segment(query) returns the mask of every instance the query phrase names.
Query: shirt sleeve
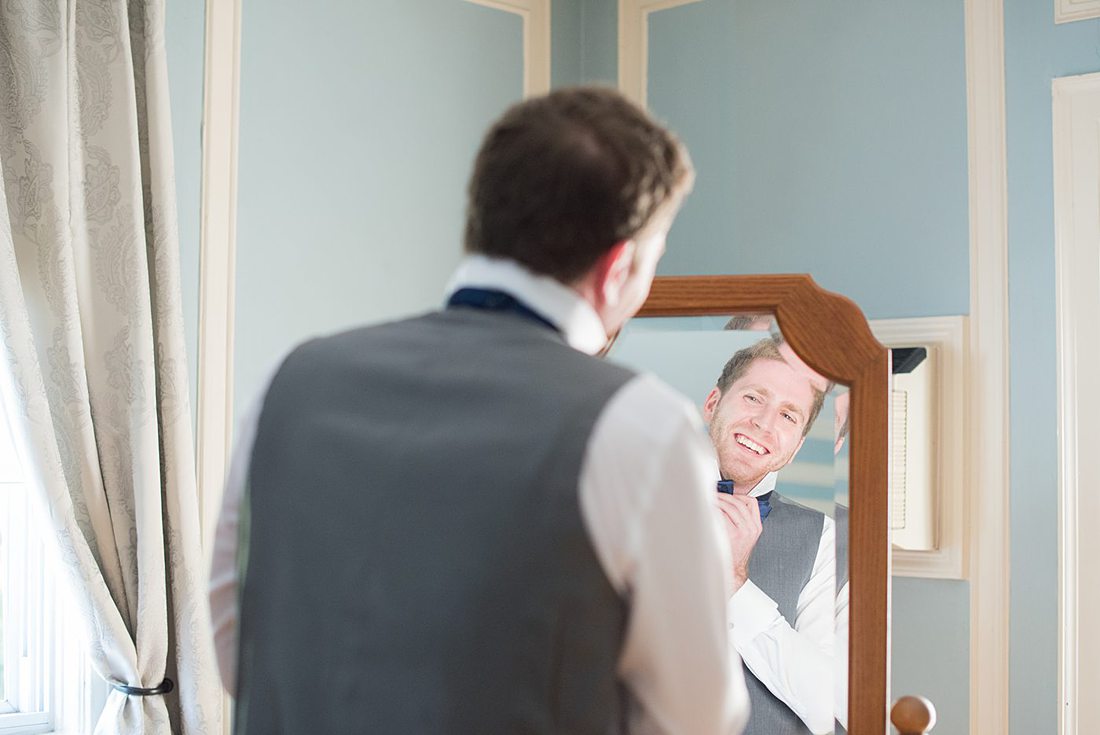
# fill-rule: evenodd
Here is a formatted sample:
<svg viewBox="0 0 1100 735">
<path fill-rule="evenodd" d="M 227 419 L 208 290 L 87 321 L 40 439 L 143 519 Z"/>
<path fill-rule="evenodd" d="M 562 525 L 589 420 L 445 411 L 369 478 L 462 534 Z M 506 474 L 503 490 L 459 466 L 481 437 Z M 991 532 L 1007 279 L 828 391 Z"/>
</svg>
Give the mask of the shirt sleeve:
<svg viewBox="0 0 1100 735">
<path fill-rule="evenodd" d="M 238 553 L 240 522 L 240 508 L 248 481 L 248 470 L 263 401 L 274 375 L 272 370 L 259 393 L 240 418 L 237 427 L 237 437 L 231 457 L 214 538 L 210 573 L 209 600 L 216 657 L 223 686 L 230 694 L 235 694 L 236 688 L 239 596 L 238 591 L 239 582 Z"/>
<path fill-rule="evenodd" d="M 730 563 L 728 548 L 721 534 L 712 493 L 718 477 L 715 457 L 694 408 L 652 378 L 641 377 L 624 387 L 610 402 L 594 428 L 580 479 L 581 510 L 603 568 L 614 586 L 630 605 L 629 622 L 619 663 L 619 675 L 631 695 L 628 724 L 631 733 L 740 733 L 748 717 L 748 697 L 738 655 L 728 647 L 724 608 Z"/>
<path fill-rule="evenodd" d="M 780 614 L 776 603 L 749 580 L 730 598 L 727 609 L 731 645 L 740 655 L 749 669 L 771 692 L 791 709 L 815 735 L 834 732 L 836 696 L 834 682 L 834 648 L 837 604 L 835 585 L 835 527 L 832 520 L 826 516 L 810 579 L 799 595 L 793 625 Z"/>
<path fill-rule="evenodd" d="M 848 666 L 849 646 L 849 608 L 850 590 L 849 583 L 845 582 L 837 593 L 836 609 L 835 682 L 834 688 L 836 700 L 835 706 L 836 718 L 842 727 L 847 728 L 848 714 L 848 678 L 849 670 Z"/>
</svg>

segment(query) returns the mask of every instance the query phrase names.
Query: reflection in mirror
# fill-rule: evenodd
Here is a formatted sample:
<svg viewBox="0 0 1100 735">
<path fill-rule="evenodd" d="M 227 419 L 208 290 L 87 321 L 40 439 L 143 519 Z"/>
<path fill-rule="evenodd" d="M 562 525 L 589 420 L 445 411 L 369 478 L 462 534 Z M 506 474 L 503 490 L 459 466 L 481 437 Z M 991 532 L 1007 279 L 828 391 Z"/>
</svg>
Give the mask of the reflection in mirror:
<svg viewBox="0 0 1100 735">
<path fill-rule="evenodd" d="M 730 542 L 734 591 L 728 607 L 732 646 L 742 658 L 753 710 L 746 734 L 843 732 L 847 722 L 848 518 L 847 412 L 848 392 L 810 369 L 785 342 L 771 315 L 740 315 L 733 317 L 638 318 L 629 322 L 611 349 L 608 359 L 656 375 L 697 403 L 709 440 L 714 444 L 718 476 L 716 516 Z"/>
</svg>

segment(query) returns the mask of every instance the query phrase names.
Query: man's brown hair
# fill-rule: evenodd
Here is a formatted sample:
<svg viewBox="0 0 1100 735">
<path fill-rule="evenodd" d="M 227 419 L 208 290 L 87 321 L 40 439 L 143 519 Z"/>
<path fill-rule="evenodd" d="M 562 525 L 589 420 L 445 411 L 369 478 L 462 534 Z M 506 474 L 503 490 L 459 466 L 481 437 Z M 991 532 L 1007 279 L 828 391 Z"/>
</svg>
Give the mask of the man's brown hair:
<svg viewBox="0 0 1100 735">
<path fill-rule="evenodd" d="M 778 347 L 784 340 L 780 337 L 772 335 L 736 352 L 725 365 L 716 383 L 720 395 L 724 397 L 728 389 L 747 372 L 752 363 L 759 359 L 766 359 L 787 363 Z M 825 393 L 810 385 L 813 399 L 807 419 L 802 432 L 803 437 L 807 434 L 823 407 Z"/>
<path fill-rule="evenodd" d="M 600 87 L 573 87 L 515 104 L 490 128 L 479 150 L 469 184 L 465 240 L 466 251 L 515 260 L 533 271 L 569 283 L 584 275 L 613 245 L 643 233 L 661 207 L 685 195 L 694 175 L 687 153 L 676 137 L 615 89 Z"/>
</svg>

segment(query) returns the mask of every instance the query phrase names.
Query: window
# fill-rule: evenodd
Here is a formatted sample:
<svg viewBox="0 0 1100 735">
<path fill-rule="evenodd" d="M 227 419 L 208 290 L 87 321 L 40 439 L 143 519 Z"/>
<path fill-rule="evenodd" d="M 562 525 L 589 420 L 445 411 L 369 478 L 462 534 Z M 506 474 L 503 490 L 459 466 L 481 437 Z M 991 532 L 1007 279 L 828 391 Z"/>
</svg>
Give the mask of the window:
<svg viewBox="0 0 1100 735">
<path fill-rule="evenodd" d="M 23 469 L 13 438 L 12 414 L 5 410 L 4 396 L 0 391 L 0 735 L 27 735 L 50 732 L 90 732 L 106 699 L 108 687 L 91 669 L 80 637 L 79 621 L 66 612 L 76 609 L 67 598 L 68 592 L 62 571 L 47 542 L 38 509 L 33 507 L 26 483 L 30 481 Z"/>
</svg>

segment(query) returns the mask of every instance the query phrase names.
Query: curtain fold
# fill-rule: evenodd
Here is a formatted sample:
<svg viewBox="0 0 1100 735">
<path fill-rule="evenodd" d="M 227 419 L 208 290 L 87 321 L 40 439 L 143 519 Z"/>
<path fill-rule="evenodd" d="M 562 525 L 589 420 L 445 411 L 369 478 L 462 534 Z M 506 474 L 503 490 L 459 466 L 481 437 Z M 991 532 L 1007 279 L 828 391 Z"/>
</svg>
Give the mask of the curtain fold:
<svg viewBox="0 0 1100 735">
<path fill-rule="evenodd" d="M 26 435 L 32 491 L 38 492 L 55 534 L 61 559 L 71 574 L 95 669 L 112 683 L 143 688 L 158 687 L 167 676 L 177 685 L 170 694 L 143 697 L 112 691 L 96 733 L 219 733 L 222 704 L 205 603 L 181 302 L 171 136 L 163 30 L 163 0 L 4 0 L 0 5 L 0 254 L 0 338 Z"/>
</svg>

